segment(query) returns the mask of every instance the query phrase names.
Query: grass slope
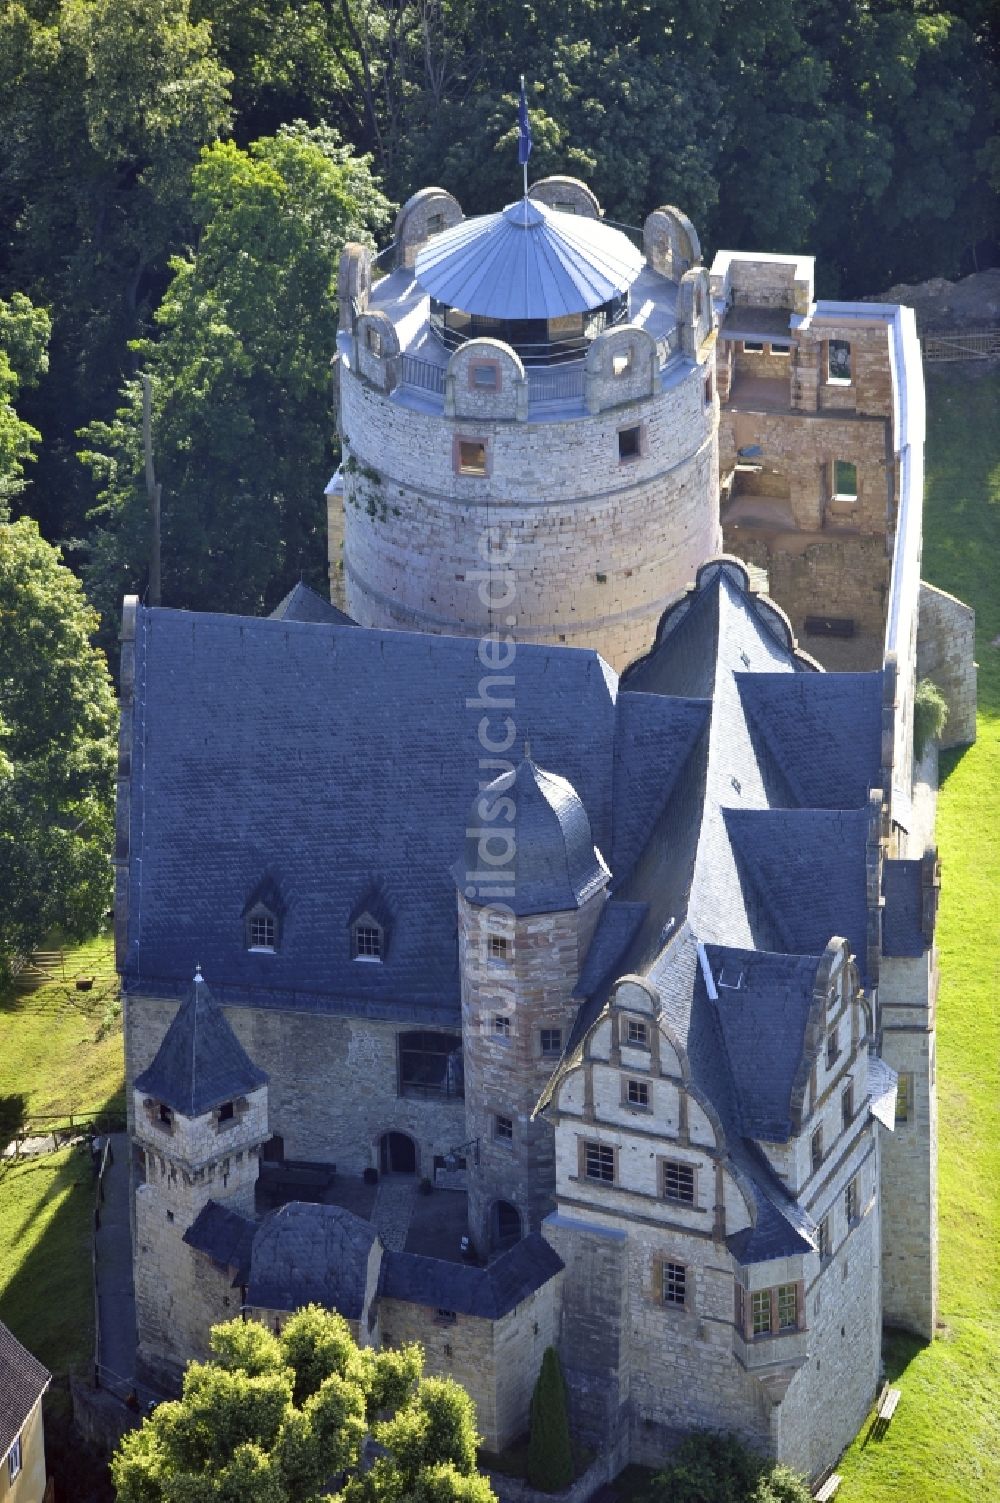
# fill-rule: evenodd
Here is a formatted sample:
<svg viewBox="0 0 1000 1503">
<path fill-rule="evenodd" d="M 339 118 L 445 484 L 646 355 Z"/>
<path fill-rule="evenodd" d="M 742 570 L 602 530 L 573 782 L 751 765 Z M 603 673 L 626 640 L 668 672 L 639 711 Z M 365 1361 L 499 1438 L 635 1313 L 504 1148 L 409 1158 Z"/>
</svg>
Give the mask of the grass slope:
<svg viewBox="0 0 1000 1503">
<path fill-rule="evenodd" d="M 973 381 L 935 374 L 928 381 L 929 428 L 923 577 L 976 607 L 979 680 L 978 740 L 973 748 L 943 757 L 937 831 L 944 875 L 938 932 L 941 972 L 938 1018 L 940 1337 L 928 1347 L 898 1337 L 887 1345 L 887 1373 L 903 1389 L 900 1405 L 885 1440 L 866 1443 L 867 1425 L 842 1462 L 844 1503 L 983 1503 L 1000 1497 L 1000 959 L 1000 649 L 992 645 L 1000 630 L 1000 374 Z"/>
</svg>

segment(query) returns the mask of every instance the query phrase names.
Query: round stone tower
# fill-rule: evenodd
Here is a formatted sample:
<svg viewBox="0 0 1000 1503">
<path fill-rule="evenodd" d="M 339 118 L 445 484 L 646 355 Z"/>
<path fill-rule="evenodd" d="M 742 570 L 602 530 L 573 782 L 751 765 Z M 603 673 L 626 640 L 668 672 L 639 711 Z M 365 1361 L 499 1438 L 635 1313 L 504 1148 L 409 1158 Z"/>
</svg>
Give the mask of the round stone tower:
<svg viewBox="0 0 1000 1503">
<path fill-rule="evenodd" d="M 717 405 L 712 372 L 713 310 L 696 231 L 679 210 L 660 208 L 632 235 L 607 223 L 589 189 L 569 178 L 552 178 L 499 213 L 466 220 L 453 196 L 426 188 L 400 210 L 393 247 L 375 262 L 361 245 L 346 246 L 339 273 L 341 324 L 335 368 L 344 461 L 327 491 L 332 597 L 361 624 L 473 635 L 496 629 L 522 640 L 595 647 L 619 670 L 650 645 L 661 612 L 719 547 Z"/>
<path fill-rule="evenodd" d="M 497 778 L 474 802 L 467 825 L 464 861 L 455 868 L 458 899 L 464 1057 L 470 1229 L 480 1251 L 495 1250 L 538 1228 L 555 1203 L 554 1134 L 548 1121 L 533 1120 L 532 1113 L 567 1044 L 578 1006 L 572 995 L 605 901 L 610 873 L 594 843 L 585 807 L 569 782 L 525 759 L 518 768 Z"/>
</svg>

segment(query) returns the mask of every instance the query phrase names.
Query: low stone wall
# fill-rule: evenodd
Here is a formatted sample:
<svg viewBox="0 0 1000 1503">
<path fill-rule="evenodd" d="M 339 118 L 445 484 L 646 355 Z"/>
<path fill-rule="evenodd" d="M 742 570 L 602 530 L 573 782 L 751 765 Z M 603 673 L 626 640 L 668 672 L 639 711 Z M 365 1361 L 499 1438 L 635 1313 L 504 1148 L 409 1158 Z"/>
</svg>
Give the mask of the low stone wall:
<svg viewBox="0 0 1000 1503">
<path fill-rule="evenodd" d="M 103 1452 L 109 1454 L 116 1449 L 123 1435 L 142 1424 L 142 1415 L 130 1409 L 111 1393 L 103 1389 L 96 1389 L 83 1380 L 71 1375 L 69 1380 L 75 1425 L 86 1440 Z"/>
<path fill-rule="evenodd" d="M 933 680 L 945 698 L 949 712 L 940 744 L 944 748 L 972 744 L 976 738 L 977 671 L 975 661 L 975 611 L 955 597 L 921 580 L 919 603 L 919 621 L 917 641 L 917 678 Z"/>
</svg>

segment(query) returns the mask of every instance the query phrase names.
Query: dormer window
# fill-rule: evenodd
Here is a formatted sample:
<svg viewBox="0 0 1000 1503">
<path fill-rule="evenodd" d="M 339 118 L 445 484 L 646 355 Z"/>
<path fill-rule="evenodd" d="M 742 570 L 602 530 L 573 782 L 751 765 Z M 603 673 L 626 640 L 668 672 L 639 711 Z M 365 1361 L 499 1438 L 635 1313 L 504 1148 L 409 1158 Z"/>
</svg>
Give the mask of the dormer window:
<svg viewBox="0 0 1000 1503">
<path fill-rule="evenodd" d="M 354 946 L 354 958 L 366 961 L 381 961 L 383 954 L 383 932 L 381 927 L 372 921 L 359 920 L 354 926 L 353 934 Z"/>
<path fill-rule="evenodd" d="M 247 921 L 247 947 L 251 950 L 273 952 L 277 949 L 277 921 L 275 915 L 260 904 L 250 912 Z"/>
<path fill-rule="evenodd" d="M 158 1108 L 158 1121 L 166 1127 L 172 1127 L 174 1118 L 173 1110 L 164 1103 L 159 1103 Z"/>
</svg>

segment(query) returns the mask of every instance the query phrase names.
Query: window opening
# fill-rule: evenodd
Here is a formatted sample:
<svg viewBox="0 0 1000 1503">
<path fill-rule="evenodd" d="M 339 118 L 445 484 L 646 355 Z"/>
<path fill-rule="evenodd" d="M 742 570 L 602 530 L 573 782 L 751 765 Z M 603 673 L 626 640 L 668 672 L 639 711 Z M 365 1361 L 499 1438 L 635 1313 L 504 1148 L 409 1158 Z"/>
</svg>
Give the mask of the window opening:
<svg viewBox="0 0 1000 1503">
<path fill-rule="evenodd" d="M 838 1058 L 840 1053 L 839 1038 L 839 1029 L 836 1025 L 828 1034 L 826 1044 L 826 1065 L 827 1069 L 832 1068 Z"/>
<path fill-rule="evenodd" d="M 486 448 L 484 442 L 473 440 L 459 440 L 459 473 L 484 476 L 486 472 Z"/>
<path fill-rule="evenodd" d="M 429 237 L 440 233 L 445 228 L 444 219 L 444 215 L 441 211 L 427 215 L 426 226 L 427 234 Z"/>
<path fill-rule="evenodd" d="M 639 458 L 641 450 L 641 430 L 639 425 L 619 430 L 618 437 L 619 461 L 623 462 Z"/>
<path fill-rule="evenodd" d="M 644 1022 L 629 1018 L 626 1023 L 627 1043 L 635 1045 L 646 1046 L 648 1042 L 648 1035 L 647 1026 Z"/>
<path fill-rule="evenodd" d="M 853 1098 L 853 1089 L 852 1085 L 848 1085 L 844 1090 L 841 1097 L 842 1117 L 842 1124 L 845 1131 L 849 1128 L 854 1117 Z"/>
<path fill-rule="evenodd" d="M 627 1099 L 629 1104 L 645 1108 L 649 1107 L 649 1087 L 647 1082 L 629 1078 L 627 1085 Z"/>
<path fill-rule="evenodd" d="M 496 391 L 499 387 L 499 370 L 496 363 L 483 363 L 472 364 L 472 382 L 474 387 L 481 390 Z"/>
<path fill-rule="evenodd" d="M 856 501 L 858 494 L 857 468 L 854 463 L 839 459 L 834 461 L 834 499 Z"/>
<path fill-rule="evenodd" d="M 851 346 L 848 341 L 838 340 L 830 340 L 828 344 L 828 380 L 849 383 L 851 379 Z"/>
<path fill-rule="evenodd" d="M 788 1284 L 777 1287 L 777 1322 L 779 1331 L 796 1330 L 798 1325 L 797 1300 L 797 1288 L 795 1284 Z"/>
<path fill-rule="evenodd" d="M 400 1094 L 419 1097 L 464 1097 L 464 1074 L 461 1038 L 459 1034 L 431 1031 L 413 1031 L 399 1034 L 399 1080 Z"/>
<path fill-rule="evenodd" d="M 758 1290 L 752 1292 L 751 1299 L 752 1331 L 754 1336 L 770 1334 L 771 1330 L 771 1290 Z"/>
<path fill-rule="evenodd" d="M 377 357 L 381 357 L 382 353 L 382 336 L 380 330 L 369 324 L 366 328 L 366 342 L 368 350 Z"/>
<path fill-rule="evenodd" d="M 626 350 L 612 355 L 612 373 L 615 378 L 620 377 L 630 373 L 633 367 L 633 352 L 631 347 Z"/>
<path fill-rule="evenodd" d="M 832 1246 L 830 1223 L 830 1216 L 826 1216 L 820 1221 L 818 1232 L 818 1252 L 821 1260 L 826 1260 L 831 1256 Z"/>
<path fill-rule="evenodd" d="M 505 961 L 508 957 L 508 940 L 506 936 L 495 934 L 490 934 L 489 939 L 489 951 L 491 959 Z"/>
<path fill-rule="evenodd" d="M 367 960 L 382 960 L 382 930 L 376 926 L 359 922 L 354 928 L 354 946 L 355 958 Z"/>
<path fill-rule="evenodd" d="M 500 1141 L 513 1142 L 513 1119 L 506 1115 L 496 1114 L 494 1118 L 494 1137 Z"/>
<path fill-rule="evenodd" d="M 559 1055 L 562 1049 L 561 1036 L 561 1029 L 543 1028 L 540 1032 L 541 1051 L 543 1055 Z"/>
<path fill-rule="evenodd" d="M 909 1121 L 912 1108 L 913 1092 L 912 1088 L 913 1082 L 912 1074 L 907 1072 L 898 1075 L 895 1118 L 897 1122 Z"/>
<path fill-rule="evenodd" d="M 589 1142 L 585 1146 L 585 1175 L 589 1178 L 613 1184 L 615 1176 L 615 1156 L 613 1146 Z"/>
<path fill-rule="evenodd" d="M 221 1122 L 234 1120 L 234 1101 L 229 1101 L 222 1104 L 218 1110 L 218 1120 Z"/>
<path fill-rule="evenodd" d="M 822 1127 L 818 1127 L 812 1134 L 811 1145 L 811 1164 L 813 1172 L 817 1171 L 821 1166 L 823 1159 L 823 1134 Z"/>
<path fill-rule="evenodd" d="M 509 1037 L 511 1033 L 511 1020 L 509 1015 L 505 1014 L 496 1014 L 493 1018 L 493 1031 L 496 1036 L 503 1037 Z"/>
<path fill-rule="evenodd" d="M 675 1161 L 668 1161 L 663 1166 L 663 1195 L 665 1199 L 683 1204 L 693 1205 L 695 1201 L 695 1170 L 693 1166 Z"/>
<path fill-rule="evenodd" d="M 849 1225 L 854 1223 L 858 1218 L 858 1188 L 857 1179 L 853 1178 L 847 1186 L 845 1192 L 845 1205 L 846 1217 Z"/>
<path fill-rule="evenodd" d="M 22 1441 L 19 1435 L 14 1441 L 8 1453 L 8 1468 L 9 1482 L 13 1483 L 22 1470 Z"/>
<path fill-rule="evenodd" d="M 751 341 L 743 340 L 742 345 L 743 353 L 750 354 L 764 354 L 764 343 L 761 341 Z"/>
<path fill-rule="evenodd" d="M 667 1260 L 662 1266 L 662 1303 L 676 1307 L 683 1307 L 686 1302 L 686 1266 Z"/>
</svg>

